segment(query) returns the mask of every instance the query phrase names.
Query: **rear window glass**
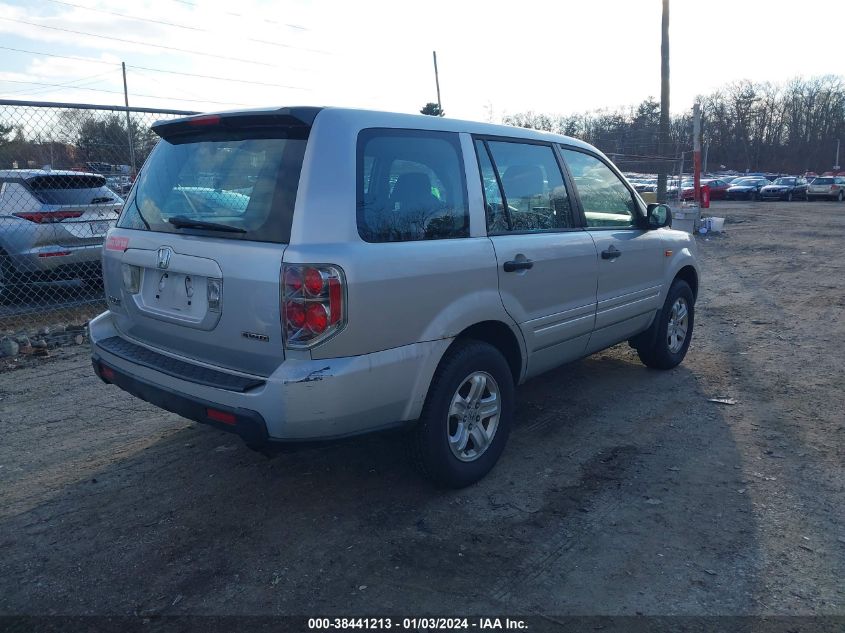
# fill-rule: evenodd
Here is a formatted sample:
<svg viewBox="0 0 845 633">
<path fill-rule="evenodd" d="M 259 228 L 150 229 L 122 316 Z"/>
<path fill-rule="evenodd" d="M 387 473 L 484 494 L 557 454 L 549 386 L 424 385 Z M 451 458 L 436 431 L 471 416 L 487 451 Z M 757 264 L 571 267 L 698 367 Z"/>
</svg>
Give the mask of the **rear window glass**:
<svg viewBox="0 0 845 633">
<path fill-rule="evenodd" d="M 364 240 L 372 242 L 390 242 L 456 238 L 469 236 L 469 219 L 465 181 L 457 134 L 430 131 L 369 129 L 360 133 L 358 143 L 358 212 L 357 217 L 359 233 Z"/>
<path fill-rule="evenodd" d="M 107 187 L 105 178 L 99 175 L 79 173 L 81 174 L 54 174 L 38 176 L 27 179 L 26 183 L 29 189 L 39 202 L 49 205 L 82 205 L 115 203 L 120 200 L 119 196 Z"/>
<path fill-rule="evenodd" d="M 834 180 L 833 178 L 825 177 L 819 177 L 821 178 L 816 178 L 814 179 L 812 184 L 820 185 L 823 184 L 834 184 Z"/>
<path fill-rule="evenodd" d="M 138 178 L 138 183 L 118 223 L 118 227 L 171 233 L 201 233 L 226 238 L 285 243 L 289 241 L 292 217 L 305 148 L 307 141 L 300 138 L 253 138 L 251 133 L 250 138 L 221 138 L 217 135 L 207 140 L 203 137 L 162 139 L 152 153 Z"/>
</svg>

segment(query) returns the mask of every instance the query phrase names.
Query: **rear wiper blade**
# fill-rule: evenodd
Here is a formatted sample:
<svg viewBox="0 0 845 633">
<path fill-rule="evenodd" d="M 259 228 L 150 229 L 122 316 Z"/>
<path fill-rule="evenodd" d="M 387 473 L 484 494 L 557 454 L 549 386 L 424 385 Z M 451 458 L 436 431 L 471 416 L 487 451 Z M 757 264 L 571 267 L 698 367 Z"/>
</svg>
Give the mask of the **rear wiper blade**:
<svg viewBox="0 0 845 633">
<path fill-rule="evenodd" d="M 168 222 L 178 228 L 191 228 L 215 231 L 238 233 L 248 233 L 245 229 L 228 225 L 191 219 L 184 216 L 174 216 L 168 219 Z"/>
</svg>

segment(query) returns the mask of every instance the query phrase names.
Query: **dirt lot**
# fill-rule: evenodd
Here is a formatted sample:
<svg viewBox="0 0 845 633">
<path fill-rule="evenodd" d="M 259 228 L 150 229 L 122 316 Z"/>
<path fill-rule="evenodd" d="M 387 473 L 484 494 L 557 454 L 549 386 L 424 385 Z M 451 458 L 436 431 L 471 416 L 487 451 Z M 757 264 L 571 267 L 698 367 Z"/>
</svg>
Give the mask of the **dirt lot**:
<svg viewBox="0 0 845 633">
<path fill-rule="evenodd" d="M 620 346 L 533 380 L 519 389 L 517 426 L 500 465 L 481 484 L 455 493 L 434 490 L 416 476 L 404 457 L 401 437 L 375 438 L 267 459 L 246 449 L 233 437 L 159 411 L 95 380 L 85 350 L 71 348 L 0 376 L 0 613 L 130 614 L 486 614 L 845 614 L 845 394 L 845 265 L 840 255 L 845 241 L 845 205 L 832 203 L 715 204 L 713 213 L 729 218 L 724 236 L 699 239 L 704 272 L 694 340 L 685 364 L 667 374 L 644 369 L 628 346 Z M 707 401 L 716 396 L 736 399 L 735 406 Z"/>
</svg>

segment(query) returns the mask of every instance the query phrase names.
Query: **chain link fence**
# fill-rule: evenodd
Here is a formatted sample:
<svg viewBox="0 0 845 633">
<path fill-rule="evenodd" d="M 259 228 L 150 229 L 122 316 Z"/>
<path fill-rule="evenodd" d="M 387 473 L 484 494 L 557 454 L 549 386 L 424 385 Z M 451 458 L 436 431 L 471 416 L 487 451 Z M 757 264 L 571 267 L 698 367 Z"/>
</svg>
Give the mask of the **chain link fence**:
<svg viewBox="0 0 845 633">
<path fill-rule="evenodd" d="M 101 251 L 106 232 L 114 225 L 137 172 L 158 139 L 151 128 L 154 121 L 192 114 L 186 111 L 5 100 L 0 100 L 0 356 L 14 356 L 19 352 L 49 348 L 50 344 L 84 336 L 84 324 L 105 307 L 101 283 Z"/>
</svg>

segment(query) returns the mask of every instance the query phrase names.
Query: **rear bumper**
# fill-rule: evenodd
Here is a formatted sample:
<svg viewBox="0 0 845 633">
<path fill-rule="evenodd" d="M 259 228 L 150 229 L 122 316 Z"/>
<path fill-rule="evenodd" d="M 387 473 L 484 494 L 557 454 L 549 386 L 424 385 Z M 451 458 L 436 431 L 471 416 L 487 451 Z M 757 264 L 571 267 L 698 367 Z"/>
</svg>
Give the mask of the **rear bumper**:
<svg viewBox="0 0 845 633">
<path fill-rule="evenodd" d="M 102 271 L 99 265 L 102 253 L 102 244 L 78 246 L 62 246 L 58 245 L 38 246 L 22 251 L 9 253 L 12 264 L 19 273 L 26 275 L 62 274 L 66 272 L 77 271 Z"/>
<path fill-rule="evenodd" d="M 807 197 L 811 199 L 837 200 L 838 192 L 834 194 L 826 193 L 818 193 L 808 192 Z"/>
<path fill-rule="evenodd" d="M 183 373 L 159 371 L 152 362 L 135 362 L 126 356 L 113 353 L 114 347 L 104 342 L 119 336 L 110 313 L 106 312 L 92 321 L 89 326 L 95 370 L 101 378 L 144 400 L 185 417 L 239 434 L 249 443 L 284 441 L 294 442 L 331 440 L 395 427 L 418 418 L 435 368 L 452 339 L 420 343 L 360 356 L 320 360 L 287 357 L 270 376 L 250 376 L 202 364 L 190 359 L 176 357 L 163 350 L 150 350 L 179 363 L 189 363 L 202 369 L 244 379 L 255 379 L 255 387 L 240 391 L 218 387 L 208 380 L 199 382 Z M 222 424 L 209 417 L 208 408 L 235 416 L 235 424 Z"/>
<path fill-rule="evenodd" d="M 260 447 L 268 442 L 268 434 L 265 422 L 257 412 L 239 408 L 222 407 L 218 404 L 171 391 L 161 386 L 147 383 L 117 369 L 101 359 L 95 352 L 92 356 L 92 362 L 95 372 L 104 382 L 115 385 L 127 392 L 141 399 L 186 418 L 211 425 L 226 431 L 238 434 L 249 446 Z"/>
</svg>

